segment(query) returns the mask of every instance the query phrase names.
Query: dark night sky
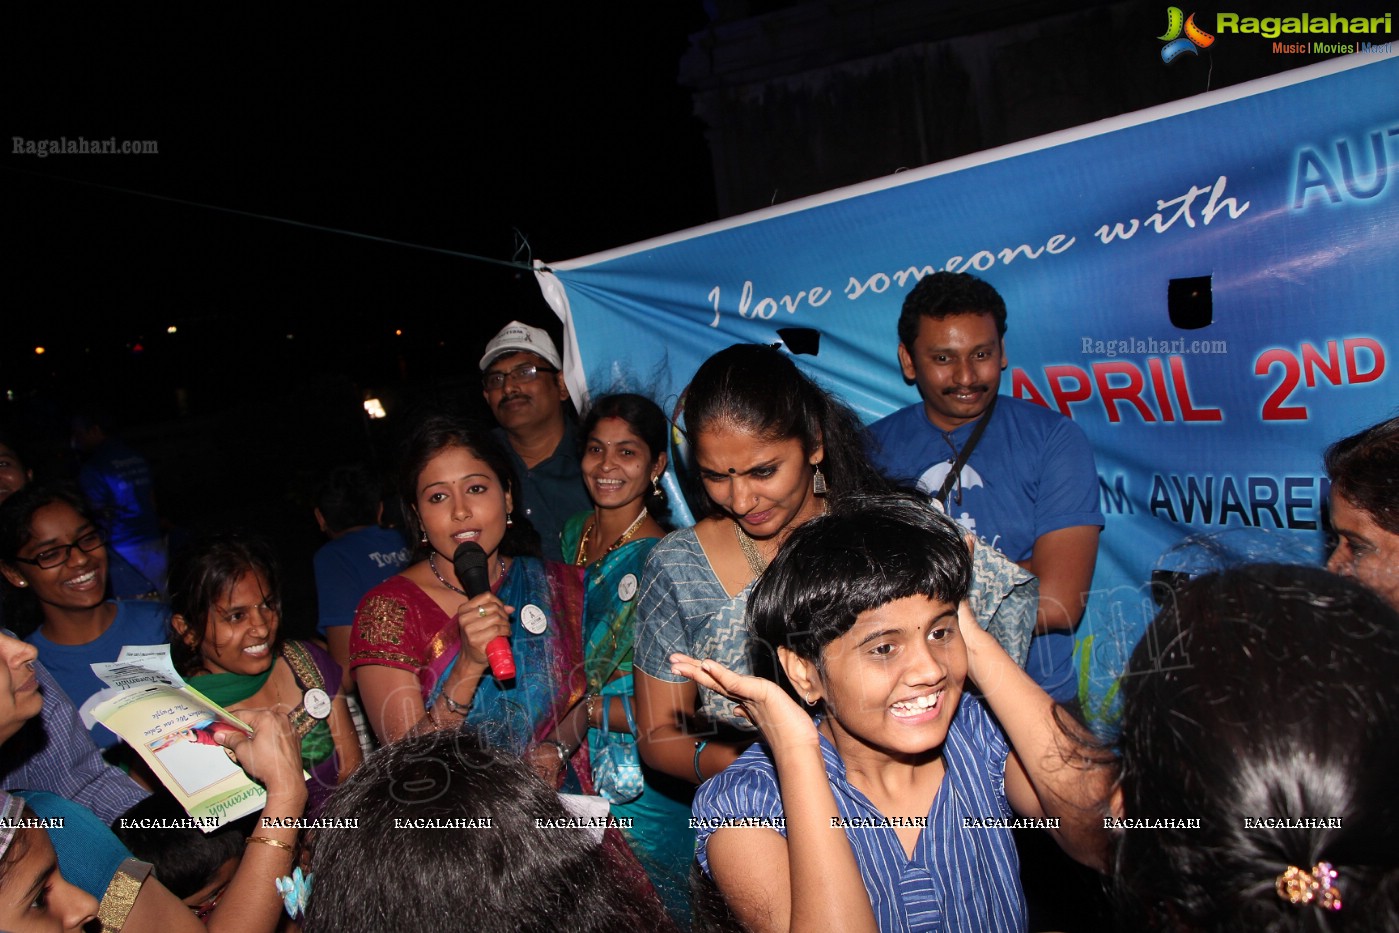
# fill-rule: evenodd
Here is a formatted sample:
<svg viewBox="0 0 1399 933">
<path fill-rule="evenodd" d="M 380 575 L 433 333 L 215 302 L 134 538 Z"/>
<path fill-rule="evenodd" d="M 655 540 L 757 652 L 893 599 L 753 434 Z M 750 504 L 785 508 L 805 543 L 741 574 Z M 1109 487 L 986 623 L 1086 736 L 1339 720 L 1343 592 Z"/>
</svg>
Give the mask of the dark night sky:
<svg viewBox="0 0 1399 933">
<path fill-rule="evenodd" d="M 522 231 L 535 258 L 558 261 L 714 220 L 713 168 L 689 90 L 676 84 L 681 55 L 707 22 L 704 0 L 619 0 L 606 4 L 455 4 L 424 12 L 348 6 L 108 5 L 7 4 L 0 17 L 0 428 L 16 429 L 41 477 L 71 470 L 65 410 L 98 404 L 153 465 L 162 513 L 176 527 L 197 532 L 241 523 L 274 537 L 288 566 L 288 617 L 309 618 L 309 559 L 321 540 L 310 514 L 310 491 L 331 464 L 374 457 L 389 466 L 388 443 L 410 409 L 423 404 L 480 405 L 477 360 L 486 338 L 513 316 L 559 330 L 530 273 L 74 183 L 82 181 L 508 260 Z M 12 152 L 12 139 L 155 140 L 156 155 L 23 155 Z M 366 391 L 383 397 L 392 417 L 370 424 L 360 408 Z M 1162 12 L 1143 0 L 1143 29 L 1121 40 L 1146 43 Z M 1109 37 L 1055 61 L 1070 69 L 1118 40 Z M 1047 5 L 1003 0 L 1005 15 L 1031 15 Z"/>
<path fill-rule="evenodd" d="M 96 395 L 130 421 L 153 424 L 253 400 L 275 405 L 308 382 L 339 380 L 362 389 L 475 379 L 474 361 L 487 337 L 513 316 L 558 329 L 531 276 L 512 269 L 75 184 L 74 179 L 507 260 L 516 255 L 516 229 L 528 239 L 528 256 L 557 261 L 689 227 L 715 218 L 712 171 L 702 126 L 676 76 L 690 37 L 708 24 L 703 0 L 625 0 L 607 4 L 443 5 L 429 12 L 294 5 L 274 9 L 197 5 L 57 7 L 0 12 L 0 194 L 4 324 L 0 331 L 0 391 L 64 404 Z M 156 155 L 16 155 L 11 139 L 155 140 Z M 1149 46 L 1162 11 L 1144 0 L 1130 37 L 1103 37 L 1104 48 L 1129 39 Z M 1044 5 L 998 0 L 993 17 L 1030 16 Z M 0 406 L 0 423 L 34 415 Z M 1164 82 L 1199 70 L 1157 70 Z M 1093 53 L 1058 62 L 1079 69 Z"/>
<path fill-rule="evenodd" d="M 675 75 L 689 35 L 706 24 L 699 3 L 624 2 L 607 4 L 452 6 L 426 14 L 348 12 L 339 7 L 252 12 L 225 6 L 94 7 L 78 13 L 3 14 L 4 136 L 0 199 L 4 206 L 5 316 L 0 389 L 52 393 L 93 385 L 158 419 L 170 416 L 175 385 L 185 387 L 195 411 L 227 404 L 236 392 L 270 390 L 319 371 L 356 381 L 434 378 L 476 352 L 492 330 L 513 316 L 549 321 L 531 277 L 508 269 L 59 181 L 77 179 L 502 259 L 515 255 L 515 228 L 526 236 L 534 256 L 557 261 L 713 219 L 712 180 L 702 130 Z M 11 137 L 156 140 L 158 155 L 30 156 L 13 154 Z"/>
<path fill-rule="evenodd" d="M 74 468 L 67 446 L 67 410 L 96 404 L 152 464 L 162 516 L 178 531 L 195 533 L 242 525 L 273 538 L 282 556 L 289 623 L 295 631 L 314 619 L 309 557 L 322 540 L 311 517 L 311 492 L 330 465 L 364 458 L 391 467 L 390 443 L 414 406 L 480 406 L 476 361 L 488 336 L 514 316 L 559 330 L 530 273 L 71 183 L 74 179 L 508 260 L 522 231 L 535 257 L 557 261 L 713 220 L 715 199 L 707 147 L 687 90 L 677 84 L 680 56 L 706 19 L 701 3 L 625 0 L 608 4 L 453 4 L 425 13 L 291 4 L 261 9 L 227 5 L 45 7 L 0 12 L 0 230 L 0 426 L 18 436 L 39 478 L 59 478 Z M 156 140 L 157 155 L 15 155 L 14 137 Z M 390 420 L 368 423 L 359 404 L 367 391 L 384 397 Z"/>
</svg>

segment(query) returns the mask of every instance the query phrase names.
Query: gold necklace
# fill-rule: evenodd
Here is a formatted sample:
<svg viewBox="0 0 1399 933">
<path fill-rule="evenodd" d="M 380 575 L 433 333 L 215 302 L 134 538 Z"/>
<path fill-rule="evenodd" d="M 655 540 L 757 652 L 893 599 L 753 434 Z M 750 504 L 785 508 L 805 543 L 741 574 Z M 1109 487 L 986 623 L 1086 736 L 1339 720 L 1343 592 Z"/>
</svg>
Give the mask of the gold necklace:
<svg viewBox="0 0 1399 933">
<path fill-rule="evenodd" d="M 643 523 L 648 513 L 644 506 L 640 512 L 620 537 L 615 540 L 605 551 L 603 556 L 614 551 L 630 540 Z M 587 541 L 597 521 L 595 514 L 585 528 L 580 539 L 574 562 L 575 566 L 586 566 L 589 562 L 587 556 Z"/>
<path fill-rule="evenodd" d="M 442 576 L 437 567 L 436 560 L 437 552 L 434 550 L 429 553 L 428 561 L 432 572 L 439 582 L 446 588 L 467 598 L 471 598 L 470 594 L 466 593 L 463 589 L 450 583 Z M 506 569 L 505 563 L 503 557 L 498 556 L 500 572 L 500 576 L 504 574 Z"/>
<path fill-rule="evenodd" d="M 735 534 L 741 551 L 749 567 L 755 578 L 761 576 L 767 566 L 767 562 L 758 550 L 756 544 L 742 529 L 735 519 L 734 524 Z"/>
<path fill-rule="evenodd" d="M 757 548 L 756 544 L 743 530 L 738 521 L 733 519 L 735 535 L 741 550 L 749 568 L 756 578 L 764 572 L 768 564 Z M 822 499 L 822 516 L 829 514 L 829 500 Z"/>
</svg>

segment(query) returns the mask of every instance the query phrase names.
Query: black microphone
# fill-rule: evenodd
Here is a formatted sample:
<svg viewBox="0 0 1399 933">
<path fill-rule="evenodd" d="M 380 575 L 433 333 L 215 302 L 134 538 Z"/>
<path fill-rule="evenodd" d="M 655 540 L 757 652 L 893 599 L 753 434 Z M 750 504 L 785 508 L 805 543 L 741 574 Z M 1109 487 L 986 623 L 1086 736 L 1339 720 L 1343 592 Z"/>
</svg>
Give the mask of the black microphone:
<svg viewBox="0 0 1399 933">
<path fill-rule="evenodd" d="M 469 541 L 461 544 L 454 553 L 453 560 L 454 571 L 468 597 L 472 598 L 490 590 L 487 555 L 478 543 Z M 505 636 L 496 636 L 486 646 L 486 655 L 494 677 L 500 682 L 515 678 L 516 671 L 509 641 Z"/>
</svg>

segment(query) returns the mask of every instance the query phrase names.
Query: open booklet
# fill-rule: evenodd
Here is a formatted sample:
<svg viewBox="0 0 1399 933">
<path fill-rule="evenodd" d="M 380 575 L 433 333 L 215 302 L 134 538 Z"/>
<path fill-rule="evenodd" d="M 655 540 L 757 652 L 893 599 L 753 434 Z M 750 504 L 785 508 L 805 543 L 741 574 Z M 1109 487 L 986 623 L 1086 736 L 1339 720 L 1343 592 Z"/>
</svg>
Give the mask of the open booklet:
<svg viewBox="0 0 1399 933">
<path fill-rule="evenodd" d="M 267 793 L 243 771 L 214 736 L 224 731 L 253 732 L 249 726 L 187 684 L 174 668 L 167 645 L 125 646 L 116 661 L 89 665 L 108 687 L 88 699 L 79 712 L 88 728 L 99 721 L 134 748 L 204 832 L 211 832 L 222 823 L 262 810 Z"/>
</svg>

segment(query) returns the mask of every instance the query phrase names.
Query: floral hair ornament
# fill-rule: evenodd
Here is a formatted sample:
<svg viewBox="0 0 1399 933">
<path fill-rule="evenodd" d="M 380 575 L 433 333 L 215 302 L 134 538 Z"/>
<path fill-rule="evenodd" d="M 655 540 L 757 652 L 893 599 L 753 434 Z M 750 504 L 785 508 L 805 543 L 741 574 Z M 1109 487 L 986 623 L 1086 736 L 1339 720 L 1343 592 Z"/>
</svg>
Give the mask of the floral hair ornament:
<svg viewBox="0 0 1399 933">
<path fill-rule="evenodd" d="M 301 867 L 296 867 L 290 876 L 282 876 L 275 879 L 275 885 L 278 892 L 282 897 L 285 911 L 291 919 L 296 920 L 299 916 L 304 916 L 311 892 L 314 873 L 303 874 Z"/>
<path fill-rule="evenodd" d="M 1291 865 L 1276 879 L 1275 888 L 1279 897 L 1294 905 L 1305 905 L 1315 902 L 1320 909 L 1328 911 L 1339 911 L 1342 907 L 1341 893 L 1335 884 L 1338 874 L 1330 862 L 1319 862 L 1309 871 Z"/>
</svg>

